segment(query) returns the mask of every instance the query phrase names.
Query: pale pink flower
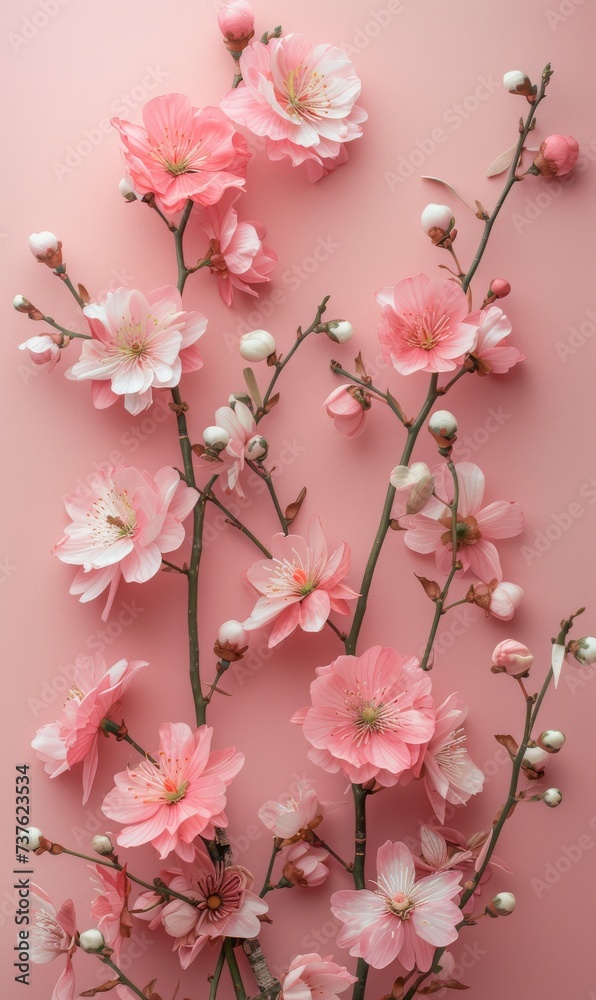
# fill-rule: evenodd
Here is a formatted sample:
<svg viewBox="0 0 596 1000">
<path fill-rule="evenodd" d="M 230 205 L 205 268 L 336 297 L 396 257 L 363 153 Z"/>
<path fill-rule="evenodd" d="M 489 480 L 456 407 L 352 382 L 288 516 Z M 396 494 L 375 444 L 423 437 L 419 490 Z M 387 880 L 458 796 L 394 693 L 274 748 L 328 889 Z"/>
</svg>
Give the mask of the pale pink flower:
<svg viewBox="0 0 596 1000">
<path fill-rule="evenodd" d="M 120 712 L 122 696 L 140 670 L 149 664 L 145 661 L 129 661 L 122 659 L 108 669 L 102 655 L 95 654 L 87 657 L 78 657 L 75 662 L 73 680 L 63 710 L 57 722 L 41 727 L 31 743 L 38 756 L 45 764 L 45 770 L 53 778 L 71 769 L 75 765 L 83 761 L 83 804 L 87 803 L 98 765 L 100 732 L 103 719 L 112 719 Z"/>
<path fill-rule="evenodd" d="M 416 776 L 422 776 L 429 800 L 439 821 L 444 824 L 447 802 L 456 805 L 465 804 L 471 796 L 479 793 L 482 789 L 484 781 L 484 773 L 470 759 L 465 745 L 466 737 L 462 725 L 469 710 L 458 700 L 457 695 L 451 694 L 435 711 L 435 729 L 432 737 L 416 770 Z"/>
<path fill-rule="evenodd" d="M 114 117 L 111 122 L 119 132 L 124 145 L 124 159 L 135 190 L 142 195 L 155 193 L 159 205 L 170 215 L 182 210 L 188 198 L 203 205 L 215 204 L 229 187 L 244 189 L 246 167 L 250 154 L 245 140 L 218 108 L 209 107 L 198 109 L 192 106 L 188 97 L 180 94 L 169 94 L 153 98 L 142 108 L 143 127 Z"/>
<path fill-rule="evenodd" d="M 476 335 L 476 325 L 470 320 L 466 296 L 459 284 L 444 278 L 431 279 L 423 274 L 401 280 L 393 287 L 383 289 L 375 296 L 383 311 L 378 333 L 384 361 L 392 365 L 404 376 L 417 371 L 432 372 L 444 372 L 454 370 L 473 347 Z"/>
<path fill-rule="evenodd" d="M 280 1000 L 334 1000 L 337 995 L 344 992 L 356 981 L 356 977 L 350 974 L 345 967 L 339 965 L 334 962 L 331 955 L 323 958 L 316 952 L 295 956 L 281 982 L 282 988 Z"/>
<path fill-rule="evenodd" d="M 235 196 L 232 200 L 224 198 L 214 206 L 204 209 L 200 222 L 210 239 L 210 271 L 218 276 L 219 295 L 227 306 L 232 304 L 234 287 L 256 297 L 259 293 L 251 286 L 269 281 L 277 262 L 277 254 L 262 242 L 266 234 L 266 228 L 259 222 L 251 221 L 239 222 L 237 212 L 234 206 Z"/>
<path fill-rule="evenodd" d="M 459 486 L 459 500 L 457 518 L 458 559 L 462 565 L 462 572 L 469 570 L 483 580 L 502 579 L 502 571 L 498 553 L 493 541 L 515 536 L 524 529 L 524 516 L 520 504 L 507 501 L 496 501 L 483 508 L 485 478 L 480 468 L 472 463 L 464 462 L 455 465 Z M 446 504 L 453 499 L 453 479 L 445 463 L 434 469 L 436 498 L 429 501 L 423 512 L 412 517 L 404 537 L 405 544 L 413 551 L 424 554 L 435 553 L 436 566 L 440 573 L 448 575 L 452 564 L 452 513 Z"/>
<path fill-rule="evenodd" d="M 331 392 L 324 402 L 324 406 L 328 416 L 332 417 L 337 430 L 349 437 L 354 437 L 363 430 L 366 418 L 366 412 L 371 406 L 371 396 L 364 390 L 357 386 L 346 384 L 339 386 Z"/>
<path fill-rule="evenodd" d="M 295 714 L 291 720 L 302 725 L 305 737 L 315 750 L 310 758 L 327 770 L 336 771 L 341 767 L 352 783 L 360 783 L 374 779 L 382 786 L 395 786 L 401 774 L 416 764 L 424 747 L 433 735 L 435 722 L 430 679 L 413 658 L 403 659 L 394 649 L 375 646 L 360 656 L 340 656 L 328 666 L 317 670 L 318 677 L 310 685 L 311 706 Z"/>
<path fill-rule="evenodd" d="M 215 412 L 215 426 L 226 431 L 228 438 L 225 448 L 218 452 L 215 460 L 209 452 L 203 454 L 200 459 L 202 465 L 207 468 L 211 474 L 218 474 L 225 493 L 235 491 L 241 498 L 245 496 L 239 476 L 243 470 L 247 456 L 247 445 L 256 432 L 256 425 L 253 414 L 246 404 L 236 400 L 233 407 L 228 405 L 220 408 Z"/>
<path fill-rule="evenodd" d="M 414 856 L 414 862 L 417 870 L 434 873 L 455 869 L 465 874 L 473 874 L 478 868 L 477 859 L 485 854 L 485 849 L 490 841 L 490 834 L 480 831 L 467 838 L 457 830 L 444 827 L 436 828 L 424 825 L 420 828 L 421 857 Z M 502 861 L 493 854 L 490 862 L 482 875 L 481 884 L 490 878 L 492 865 L 510 873 L 511 869 Z M 480 893 L 480 887 L 475 892 Z"/>
<path fill-rule="evenodd" d="M 84 310 L 92 335 L 91 339 L 84 340 L 80 360 L 65 373 L 72 380 L 92 380 L 92 396 L 94 405 L 100 409 L 111 406 L 119 397 L 123 398 L 125 410 L 136 416 L 152 404 L 152 390 L 170 388 L 179 384 L 182 373 L 198 370 L 204 364 L 195 342 L 205 333 L 207 319 L 199 312 L 185 312 L 180 294 L 174 286 L 165 286 L 152 292 L 146 297 L 139 291 L 121 288 L 108 292 L 104 303 L 87 305 Z"/>
<path fill-rule="evenodd" d="M 515 347 L 502 343 L 510 334 L 512 329 L 511 324 L 501 309 L 494 305 L 470 315 L 470 320 L 478 323 L 476 342 L 471 352 L 471 357 L 475 364 L 475 368 L 479 375 L 502 374 L 508 371 L 518 363 L 525 360 L 525 356 Z"/>
<path fill-rule="evenodd" d="M 233 865 L 227 868 L 221 863 L 214 864 L 203 850 L 197 850 L 189 865 L 184 865 L 178 869 L 171 869 L 171 876 L 166 879 L 166 884 L 174 890 L 197 901 L 195 906 L 174 897 L 162 910 L 161 918 L 165 931 L 175 939 L 174 948 L 178 953 L 181 965 L 186 969 L 205 945 L 211 941 L 225 937 L 254 938 L 259 934 L 261 927 L 259 917 L 268 911 L 268 904 L 250 891 L 253 883 L 253 876 L 244 868 Z"/>
<path fill-rule="evenodd" d="M 51 372 L 60 359 L 61 352 L 60 348 L 51 335 L 45 334 L 34 336 L 23 343 L 19 345 L 19 350 L 28 350 L 30 360 L 36 365 L 44 368 L 45 371 Z"/>
<path fill-rule="evenodd" d="M 66 965 L 57 982 L 52 993 L 51 1000 L 75 1000 L 75 981 L 71 958 L 76 949 L 76 919 L 74 905 L 71 899 L 66 900 L 57 912 L 46 892 L 32 882 L 30 888 L 31 926 L 29 940 L 31 961 L 36 964 L 45 964 L 54 960 L 62 955 L 66 955 Z"/>
<path fill-rule="evenodd" d="M 414 861 L 406 844 L 388 841 L 377 852 L 377 890 L 345 890 L 334 893 L 331 898 L 331 911 L 344 925 L 337 937 L 337 945 L 350 948 L 350 954 L 365 959 L 373 968 L 382 969 L 398 958 L 407 971 L 417 966 L 422 972 L 431 969 L 435 948 L 447 946 L 457 940 L 456 926 L 461 920 L 461 911 L 452 899 L 460 892 L 461 873 L 451 871 L 431 875 L 416 881 Z"/>
<path fill-rule="evenodd" d="M 488 610 L 491 615 L 501 620 L 510 620 L 513 616 L 516 609 L 521 601 L 523 594 L 522 588 L 515 584 L 507 582 L 499 582 L 491 588 Z M 481 584 L 476 584 L 475 589 L 477 593 Z"/>
<path fill-rule="evenodd" d="M 324 863 L 330 855 L 326 850 L 301 841 L 288 846 L 282 855 L 283 877 L 293 885 L 298 885 L 304 888 L 317 886 L 325 882 L 330 872 Z"/>
<path fill-rule="evenodd" d="M 130 884 L 126 872 L 126 866 L 120 871 L 111 869 L 105 865 L 96 864 L 88 866 L 97 880 L 98 894 L 92 902 L 90 912 L 109 947 L 113 949 L 117 961 L 123 941 L 130 937 L 133 924 L 133 919 L 128 908 L 128 899 L 130 891 Z"/>
<path fill-rule="evenodd" d="M 161 468 L 153 477 L 132 467 L 119 466 L 99 472 L 92 477 L 90 487 L 65 498 L 65 508 L 72 520 L 52 552 L 63 562 L 82 567 L 71 585 L 70 594 L 81 594 L 81 601 L 86 602 L 100 595 L 109 587 L 108 600 L 101 619 L 107 620 L 121 576 L 127 582 L 145 583 L 159 571 L 162 563 L 162 554 L 178 549 L 184 540 L 185 531 L 182 523 L 198 501 L 198 492 L 183 484 L 177 471 L 170 467 Z"/>
<path fill-rule="evenodd" d="M 267 152 L 271 160 L 289 156 L 294 167 L 310 159 L 318 168 L 312 179 L 317 179 L 329 170 L 331 166 L 346 158 L 345 143 L 358 138 L 362 133 L 361 124 L 368 116 L 355 103 L 361 91 L 361 84 L 352 64 L 341 49 L 327 44 L 314 44 L 301 34 L 293 33 L 280 38 L 272 39 L 266 45 L 256 40 L 243 51 L 239 64 L 244 83 L 227 93 L 219 106 L 231 119 L 247 128 L 256 135 L 267 137 Z"/>
<path fill-rule="evenodd" d="M 267 801 L 258 811 L 258 815 L 263 824 L 277 837 L 289 842 L 295 839 L 300 839 L 321 822 L 322 812 L 318 802 L 316 793 L 310 782 L 302 778 L 290 787 L 290 795 L 282 802 L 271 800 Z"/>
<path fill-rule="evenodd" d="M 492 654 L 492 668 L 493 673 L 505 672 L 517 678 L 527 676 L 534 661 L 534 656 L 526 646 L 517 640 L 513 639 L 506 639 L 498 643 Z"/>
<path fill-rule="evenodd" d="M 306 539 L 298 535 L 278 533 L 274 536 L 271 544 L 272 558 L 255 562 L 247 572 L 247 578 L 260 596 L 250 616 L 243 624 L 244 629 L 254 630 L 274 621 L 268 644 L 270 648 L 278 644 L 299 626 L 306 632 L 322 631 L 331 611 L 346 616 L 349 612 L 347 601 L 359 595 L 342 582 L 349 571 L 350 550 L 345 542 L 329 555 L 319 516 L 312 516 L 309 521 Z"/>
<path fill-rule="evenodd" d="M 194 732 L 185 723 L 164 723 L 159 730 L 160 741 L 155 763 L 147 759 L 115 776 L 115 786 L 104 799 L 102 809 L 106 816 L 126 825 L 117 838 L 118 845 L 129 847 L 151 842 L 163 859 L 173 850 L 184 860 L 192 860 L 194 853 L 193 840 L 200 835 L 211 840 L 215 835 L 215 827 L 226 827 L 226 789 L 243 765 L 244 757 L 233 748 L 219 751 L 210 751 L 213 729 L 203 725 Z"/>
<path fill-rule="evenodd" d="M 576 164 L 579 154 L 579 144 L 571 135 L 567 136 L 557 134 L 547 137 L 541 144 L 538 153 L 533 163 L 542 175 L 549 176 L 562 176 L 568 174 Z"/>
</svg>

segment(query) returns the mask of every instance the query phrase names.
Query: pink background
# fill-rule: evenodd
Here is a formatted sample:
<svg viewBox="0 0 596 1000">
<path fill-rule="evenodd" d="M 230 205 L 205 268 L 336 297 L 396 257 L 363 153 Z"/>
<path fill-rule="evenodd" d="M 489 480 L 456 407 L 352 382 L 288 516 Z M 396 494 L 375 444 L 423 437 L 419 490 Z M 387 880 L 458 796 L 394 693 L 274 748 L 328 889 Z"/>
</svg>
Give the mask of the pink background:
<svg viewBox="0 0 596 1000">
<path fill-rule="evenodd" d="M 258 28 L 283 27 L 350 46 L 370 117 L 363 140 L 352 145 L 349 165 L 314 187 L 301 171 L 256 156 L 240 212 L 264 220 L 280 266 L 261 300 L 238 299 L 226 310 L 208 273 L 189 280 L 185 302 L 209 315 L 204 371 L 183 384 L 195 437 L 243 378 L 234 340 L 249 327 L 265 326 L 287 350 L 298 322 L 307 326 L 322 295 L 331 293 L 330 315 L 349 317 L 358 334 L 352 345 L 337 349 L 322 337 L 307 343 L 281 381 L 282 403 L 267 425 L 283 503 L 309 485 L 305 513 L 321 512 L 331 542 L 349 541 L 353 554 L 351 580 L 357 587 L 380 513 L 387 477 L 402 449 L 400 427 L 377 406 L 364 434 L 353 443 L 336 434 L 320 405 L 337 381 L 327 366 L 333 355 L 348 366 L 357 350 L 378 367 L 376 288 L 445 262 L 420 233 L 419 213 L 428 201 L 446 199 L 440 189 L 419 179 L 423 173 L 445 176 L 468 198 L 494 204 L 501 181 L 483 179 L 487 164 L 515 141 L 517 117 L 525 106 L 502 91 L 502 72 L 519 66 L 536 79 L 549 58 L 556 72 L 540 114 L 537 142 L 550 132 L 572 132 L 583 147 L 580 169 L 565 183 L 528 178 L 505 207 L 474 287 L 477 304 L 493 275 L 508 277 L 515 290 L 505 305 L 527 362 L 508 378 L 466 379 L 448 399 L 461 424 L 456 458 L 476 461 L 487 471 L 488 497 L 520 499 L 529 523 L 521 542 L 501 545 L 506 577 L 524 586 L 526 598 L 513 626 L 476 615 L 443 623 L 433 680 L 438 700 L 458 689 L 469 703 L 471 756 L 487 771 L 486 793 L 454 821 L 469 833 L 489 825 L 509 779 L 492 732 L 520 734 L 523 706 L 511 682 L 488 671 L 494 642 L 514 634 L 536 651 L 540 677 L 559 618 L 593 599 L 594 519 L 596 495 L 593 402 L 596 296 L 593 290 L 593 162 L 596 156 L 592 59 L 593 7 L 575 0 L 504 0 L 496 5 L 440 0 L 388 2 L 258 2 Z M 116 189 L 122 172 L 117 136 L 100 128 L 113 113 L 137 121 L 144 101 L 168 90 L 188 93 L 196 105 L 216 103 L 231 81 L 232 65 L 220 42 L 213 4 L 179 0 L 177 4 L 17 0 L 4 15 L 4 211 L 1 223 L 5 360 L 5 475 L 1 580 L 7 639 L 4 695 L 6 879 L 1 908 L 4 996 L 23 995 L 11 981 L 14 895 L 10 888 L 14 764 L 31 762 L 35 822 L 52 838 L 84 851 L 92 834 L 105 827 L 97 812 L 111 774 L 125 766 L 127 747 L 106 741 L 94 796 L 81 810 L 79 772 L 50 784 L 28 745 L 36 727 L 57 717 L 75 654 L 103 650 L 110 664 L 123 655 L 151 660 L 145 681 L 127 701 L 126 721 L 139 742 L 153 749 L 156 726 L 165 719 L 193 721 L 186 670 L 183 581 L 171 575 L 119 591 L 111 623 L 134 601 L 133 623 L 102 627 L 99 601 L 83 607 L 67 594 L 73 571 L 49 555 L 66 521 L 60 498 L 103 462 L 118 461 L 153 470 L 178 460 L 174 420 L 162 408 L 134 421 L 118 406 L 98 414 L 90 405 L 88 387 L 63 380 L 64 360 L 51 377 L 36 372 L 15 346 L 38 330 L 10 310 L 13 293 L 22 292 L 62 323 L 82 323 L 67 292 L 28 253 L 26 235 L 48 227 L 61 236 L 70 273 L 94 294 L 123 283 L 148 290 L 176 277 L 172 241 L 161 221 L 142 205 L 125 206 Z M 553 812 L 540 805 L 519 808 L 498 849 L 515 874 L 493 878 L 490 888 L 514 890 L 520 902 L 511 920 L 485 921 L 464 933 L 454 949 L 462 977 L 480 997 L 596 997 L 593 951 L 596 804 L 593 793 L 595 675 L 567 668 L 558 693 L 546 699 L 543 725 L 568 731 L 566 750 L 549 765 L 550 782 L 563 788 L 564 806 Z M 270 657 L 259 637 L 247 670 L 225 680 L 232 697 L 219 699 L 211 712 L 219 747 L 235 743 L 248 757 L 228 799 L 237 859 L 262 880 L 270 843 L 255 814 L 263 800 L 283 794 L 293 777 L 309 776 L 323 800 L 343 800 L 344 780 L 314 770 L 301 734 L 287 719 L 306 700 L 313 669 L 340 650 L 328 633 L 314 639 L 298 634 Z M 431 573 L 433 564 L 404 550 L 400 536 L 391 535 L 384 550 L 359 648 L 378 642 L 419 653 L 430 624 L 431 608 L 411 573 Z M 220 620 L 247 614 L 252 599 L 239 574 L 255 557 L 251 544 L 219 525 L 211 510 L 200 602 L 204 675 L 212 678 L 211 642 Z M 272 965 L 280 973 L 296 953 L 315 950 L 354 964 L 335 944 L 336 924 L 327 911 L 328 891 L 346 883 L 335 869 L 326 888 L 270 896 L 272 924 L 261 935 Z M 430 811 L 419 786 L 375 797 L 370 806 L 370 878 L 377 844 L 411 834 Z M 140 985 L 159 973 L 159 992 L 169 1000 L 180 972 L 164 937 L 140 933 L 129 972 Z M 35 859 L 35 876 L 58 901 L 72 893 L 85 927 L 90 892 L 84 866 L 73 859 Z M 351 853 L 351 807 L 348 802 L 325 820 L 324 833 L 340 853 Z M 424 393 L 425 378 L 378 374 L 411 413 Z M 179 997 L 203 998 L 215 956 L 201 956 L 184 976 Z M 265 541 L 275 528 L 267 497 L 253 496 L 243 516 Z M 452 200 L 459 221 L 458 253 L 470 261 L 481 224 Z M 60 970 L 34 966 L 27 996 L 45 1000 Z M 98 983 L 99 962 L 76 956 L 79 989 Z M 371 976 L 370 997 L 389 991 L 393 975 L 390 970 Z M 155 873 L 152 850 L 134 857 L 134 870 Z M 416 457 L 433 461 L 433 447 L 424 433 Z M 596 610 L 592 603 L 581 629 L 595 632 Z"/>
</svg>

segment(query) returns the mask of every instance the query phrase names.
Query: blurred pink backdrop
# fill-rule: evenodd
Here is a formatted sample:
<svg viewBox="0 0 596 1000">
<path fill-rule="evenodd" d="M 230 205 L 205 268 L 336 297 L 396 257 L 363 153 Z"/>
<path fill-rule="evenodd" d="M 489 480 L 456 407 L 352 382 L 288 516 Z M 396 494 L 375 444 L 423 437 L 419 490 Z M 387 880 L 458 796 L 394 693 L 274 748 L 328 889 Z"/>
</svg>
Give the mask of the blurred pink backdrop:
<svg viewBox="0 0 596 1000">
<path fill-rule="evenodd" d="M 332 541 L 353 547 L 351 582 L 357 586 L 380 514 L 387 476 L 402 449 L 393 419 L 378 408 L 356 442 L 339 437 L 320 405 L 337 382 L 327 363 L 335 356 L 348 366 L 358 349 L 373 368 L 379 365 L 374 290 L 445 261 L 420 232 L 419 213 L 426 203 L 447 197 L 420 174 L 447 177 L 469 198 L 492 206 L 502 182 L 483 177 L 488 163 L 514 141 L 522 103 L 503 92 L 502 72 L 520 67 L 535 79 L 550 59 L 556 72 L 539 115 L 539 134 L 572 133 L 582 145 L 580 168 L 565 182 L 531 178 L 517 187 L 502 213 L 475 285 L 478 304 L 492 276 L 508 277 L 514 289 L 505 306 L 527 361 L 506 378 L 466 379 L 449 398 L 461 426 L 455 457 L 484 467 L 491 498 L 519 499 L 528 514 L 524 537 L 500 546 L 507 577 L 525 587 L 525 601 L 512 625 L 465 614 L 448 619 L 440 633 L 433 680 L 438 699 L 458 689 L 471 707 L 468 728 L 472 757 L 487 773 L 486 793 L 452 821 L 469 832 L 489 825 L 510 780 L 493 732 L 521 732 L 523 706 L 511 683 L 488 670 L 495 642 L 512 634 L 530 646 L 544 665 L 560 617 L 587 603 L 584 632 L 596 631 L 593 578 L 596 498 L 594 387 L 596 304 L 593 279 L 596 130 L 592 113 L 594 5 L 578 0 L 506 0 L 489 6 L 469 0 L 352 0 L 295 4 L 256 0 L 258 27 L 301 31 L 316 39 L 345 44 L 363 81 L 362 105 L 370 112 L 364 139 L 351 145 L 349 165 L 313 187 L 302 172 L 257 155 L 251 163 L 242 217 L 263 219 L 280 264 L 259 301 L 238 295 L 230 311 L 219 300 L 215 280 L 203 273 L 188 282 L 185 300 L 209 316 L 204 370 L 182 386 L 195 436 L 243 379 L 235 341 L 247 329 L 264 325 L 287 350 L 297 324 L 308 325 L 323 294 L 331 294 L 330 315 L 350 318 L 358 334 L 350 346 L 336 347 L 320 337 L 305 345 L 281 381 L 282 402 L 268 424 L 280 495 L 286 504 L 308 485 L 305 513 L 320 512 Z M 5 873 L 0 919 L 3 995 L 46 1000 L 60 965 L 33 967 L 29 989 L 13 983 L 13 766 L 31 762 L 34 821 L 53 839 L 86 851 L 91 834 L 110 826 L 99 814 L 100 799 L 128 757 L 125 746 L 106 740 L 92 800 L 82 809 L 79 771 L 50 783 L 29 746 L 35 729 L 57 717 L 75 654 L 102 650 L 110 664 L 122 656 L 150 659 L 150 667 L 127 701 L 126 719 L 137 740 L 152 749 L 160 721 L 193 718 L 187 678 L 183 581 L 172 575 L 120 590 L 109 626 L 102 626 L 100 601 L 83 606 L 67 593 L 73 572 L 49 555 L 66 522 L 61 499 L 103 462 L 124 462 L 152 470 L 178 461 L 175 427 L 163 405 L 134 420 L 120 407 L 94 412 L 87 387 L 64 381 L 64 360 L 51 376 L 37 373 L 16 346 L 37 330 L 9 307 L 14 293 L 24 294 L 65 325 L 78 317 L 66 291 L 30 257 L 26 236 L 50 228 L 63 240 L 69 271 L 95 294 L 123 283 L 148 290 L 176 277 L 172 241 L 161 221 L 142 205 L 125 205 L 116 188 L 122 173 L 118 138 L 105 124 L 114 113 L 138 122 L 143 102 L 157 94 L 181 90 L 199 105 L 217 103 L 231 81 L 232 65 L 218 34 L 215 3 L 19 0 L 3 11 L 4 207 L 0 228 L 5 377 L 3 527 L 0 574 L 5 636 L 3 819 Z M 478 998 L 596 998 L 593 950 L 596 813 L 594 778 L 596 675 L 567 668 L 558 693 L 547 696 L 543 725 L 568 731 L 568 745 L 549 765 L 550 782 L 564 791 L 562 808 L 523 807 L 507 826 L 498 851 L 515 873 L 494 879 L 491 887 L 515 891 L 519 906 L 510 920 L 484 921 L 462 935 L 454 950 L 462 977 Z M 233 696 L 213 702 L 218 747 L 236 743 L 248 759 L 229 796 L 230 830 L 238 859 L 262 880 L 270 843 L 255 813 L 265 799 L 281 795 L 296 776 L 312 779 L 322 800 L 342 801 L 344 780 L 315 770 L 290 715 L 306 702 L 313 668 L 336 654 L 336 637 L 295 635 L 271 656 L 259 637 L 252 660 L 225 681 Z M 397 533 L 383 552 L 360 645 L 392 644 L 404 652 L 420 652 L 430 625 L 430 606 L 411 573 L 428 571 L 430 563 L 406 551 Z M 326 909 L 329 890 L 345 884 L 337 871 L 323 889 L 273 894 L 263 942 L 277 974 L 300 952 L 315 950 L 354 964 L 334 943 L 338 925 Z M 239 573 L 255 558 L 252 548 L 210 512 L 200 602 L 204 663 L 220 620 L 247 615 L 253 601 Z M 169 1000 L 180 977 L 180 997 L 203 1000 L 215 955 L 203 955 L 182 975 L 166 938 L 136 934 L 127 971 L 140 986 L 157 974 L 159 992 Z M 413 786 L 371 800 L 370 878 L 377 844 L 411 834 L 430 811 L 421 788 Z M 36 857 L 35 878 L 59 901 L 72 894 L 85 926 L 91 891 L 82 862 Z M 341 854 L 351 852 L 351 806 L 347 802 L 325 820 L 326 837 Z M 460 258 L 470 260 L 481 225 L 452 199 L 458 220 Z M 264 539 L 275 529 L 267 497 L 252 498 L 245 518 Z M 425 378 L 386 374 L 408 412 L 423 393 Z M 78 989 L 98 984 L 99 961 L 76 957 Z M 391 970 L 370 976 L 371 999 L 391 989 Z M 134 869 L 156 873 L 151 849 L 134 857 Z M 424 434 L 416 457 L 433 462 L 433 446 Z"/>
</svg>

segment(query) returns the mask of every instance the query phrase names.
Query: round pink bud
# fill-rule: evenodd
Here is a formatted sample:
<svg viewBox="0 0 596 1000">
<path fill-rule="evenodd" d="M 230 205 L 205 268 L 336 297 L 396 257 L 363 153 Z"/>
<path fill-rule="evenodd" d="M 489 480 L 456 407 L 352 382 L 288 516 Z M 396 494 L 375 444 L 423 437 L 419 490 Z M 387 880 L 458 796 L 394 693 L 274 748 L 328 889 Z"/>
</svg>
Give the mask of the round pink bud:
<svg viewBox="0 0 596 1000">
<path fill-rule="evenodd" d="M 542 176 L 562 176 L 570 173 L 577 161 L 579 154 L 579 143 L 570 135 L 566 136 L 554 134 L 548 137 L 541 144 L 537 155 L 534 161 L 534 166 Z"/>
<path fill-rule="evenodd" d="M 489 613 L 495 617 L 502 620 L 509 620 L 513 617 L 515 610 L 521 601 L 523 594 L 522 588 L 515 584 L 507 582 L 501 582 L 491 591 L 490 596 Z"/>
<path fill-rule="evenodd" d="M 39 233 L 34 233 L 29 236 L 28 241 L 31 251 L 38 261 L 44 261 L 57 253 L 59 246 L 59 240 L 54 234 L 48 231 L 44 231 Z"/>
<path fill-rule="evenodd" d="M 489 288 L 495 298 L 503 298 L 510 294 L 511 290 L 511 286 L 509 282 L 501 278 L 496 278 L 491 281 Z"/>
<path fill-rule="evenodd" d="M 335 428 L 342 433 L 349 437 L 354 437 L 363 429 L 367 411 L 371 406 L 371 396 L 362 387 L 346 384 L 339 386 L 331 392 L 324 402 L 326 413 L 334 420 Z"/>
<path fill-rule="evenodd" d="M 505 672 L 514 677 L 522 677 L 527 676 L 534 660 L 533 656 L 527 647 L 519 641 L 512 639 L 506 639 L 499 643 L 495 648 L 492 655 L 493 673 Z"/>
<path fill-rule="evenodd" d="M 235 647 L 243 647 L 247 645 L 249 641 L 249 633 L 244 630 L 240 622 L 236 620 L 228 620 L 220 626 L 217 636 L 217 642 L 221 645 L 228 644 Z"/>
<path fill-rule="evenodd" d="M 232 41 L 248 40 L 254 31 L 255 17 L 252 5 L 245 0 L 232 0 L 232 2 L 226 3 L 221 7 L 218 13 L 218 24 L 224 39 Z"/>
<path fill-rule="evenodd" d="M 451 209 L 447 206 L 431 203 L 425 207 L 421 215 L 421 224 L 423 229 L 431 238 L 435 239 L 444 237 L 452 228 L 455 224 L 455 220 Z"/>
</svg>

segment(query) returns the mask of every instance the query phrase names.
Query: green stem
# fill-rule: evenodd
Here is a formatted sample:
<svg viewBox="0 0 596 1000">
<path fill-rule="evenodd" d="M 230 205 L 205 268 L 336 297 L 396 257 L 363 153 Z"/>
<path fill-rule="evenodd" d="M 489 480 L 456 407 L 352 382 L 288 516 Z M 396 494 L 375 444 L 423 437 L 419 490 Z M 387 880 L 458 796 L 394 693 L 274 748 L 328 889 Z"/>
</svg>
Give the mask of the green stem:
<svg viewBox="0 0 596 1000">
<path fill-rule="evenodd" d="M 181 220 L 174 234 L 178 272 L 178 281 L 177 286 L 180 293 L 182 294 L 185 284 L 190 272 L 185 263 L 183 248 L 183 240 L 185 231 L 193 206 L 193 202 L 189 199 L 186 204 Z"/>
<path fill-rule="evenodd" d="M 361 784 L 352 784 L 355 812 L 355 845 L 353 871 L 352 872 L 355 888 L 360 890 L 365 888 L 366 827 L 366 800 L 368 793 Z M 361 1000 L 364 996 L 369 966 L 361 957 L 357 964 L 357 980 L 354 985 L 352 1000 Z"/>
<path fill-rule="evenodd" d="M 236 999 L 237 1000 L 247 1000 L 245 991 L 231 939 L 225 937 L 223 946 L 225 957 L 229 968 Z"/>
<path fill-rule="evenodd" d="M 353 871 L 353 867 L 352 863 L 347 863 L 323 840 L 315 835 L 314 845 L 325 850 L 340 864 L 345 868 L 347 872 L 352 873 Z"/>
<path fill-rule="evenodd" d="M 379 389 L 372 384 L 358 377 L 344 369 L 338 362 L 332 361 L 331 368 L 334 373 L 348 378 L 351 382 L 363 387 L 366 391 L 370 392 L 382 398 L 392 411 L 398 418 L 403 425 L 404 423 L 404 417 L 402 412 L 391 395 Z"/>
<path fill-rule="evenodd" d="M 143 1000 L 147 1000 L 145 993 L 135 986 L 108 956 L 103 956 L 101 954 L 97 955 L 101 962 L 113 971 L 120 978 L 120 983 L 126 987 Z"/>
<path fill-rule="evenodd" d="M 464 365 L 451 380 L 447 382 L 445 386 L 439 387 L 438 391 L 439 395 L 444 395 L 458 382 L 460 378 L 466 374 L 473 372 L 473 368 L 469 368 Z"/>
<path fill-rule="evenodd" d="M 168 560 L 167 560 L 162 557 L 162 566 L 165 566 L 176 572 L 180 574 L 187 575 L 187 570 L 182 568 Z"/>
<path fill-rule="evenodd" d="M 211 982 L 209 994 L 209 1000 L 215 1000 L 223 967 L 225 960 L 225 948 L 222 946 Z"/>
<path fill-rule="evenodd" d="M 186 896 L 166 886 L 162 886 L 147 882 L 140 878 L 133 875 L 127 868 L 126 876 L 129 880 L 153 892 L 163 895 L 165 898 L 170 897 L 175 897 L 193 906 L 197 905 L 197 900 Z M 71 850 L 60 845 L 62 854 L 74 857 L 121 872 L 125 869 L 117 860 L 109 860 L 100 856 L 89 856 L 85 854 Z"/>
<path fill-rule="evenodd" d="M 62 281 L 71 293 L 77 302 L 81 309 L 84 309 L 85 303 L 70 279 L 66 273 L 62 277 Z"/>
<path fill-rule="evenodd" d="M 78 333 L 68 329 L 55 322 L 52 317 L 44 315 L 43 320 L 49 325 L 64 335 L 70 338 L 87 339 L 92 339 L 90 335 Z"/>
<path fill-rule="evenodd" d="M 277 856 L 281 850 L 281 844 L 278 838 L 274 838 L 272 850 L 269 862 L 262 889 L 260 893 L 260 898 L 264 898 L 265 895 L 274 888 L 271 882 L 272 873 Z"/>
<path fill-rule="evenodd" d="M 252 541 L 255 546 L 259 549 L 266 558 L 271 559 L 271 553 L 261 541 L 254 535 L 252 531 L 231 512 L 225 506 L 213 493 L 209 493 L 207 500 L 212 503 L 224 513 L 231 524 Z"/>
<path fill-rule="evenodd" d="M 457 536 L 459 493 L 459 483 L 455 466 L 450 459 L 448 465 L 454 483 L 454 493 L 452 502 L 448 505 L 451 510 L 451 524 L 452 564 L 444 586 L 439 596 L 436 600 L 433 620 L 425 650 L 420 665 L 423 670 L 431 669 L 428 664 L 431 656 L 438 627 L 453 578 L 461 565 L 458 560 L 458 540 Z"/>
<path fill-rule="evenodd" d="M 368 560 L 360 589 L 360 595 L 357 604 L 351 629 L 345 644 L 347 654 L 355 654 L 358 637 L 366 611 L 369 593 L 374 573 L 382 547 L 390 525 L 391 515 L 396 489 L 389 483 L 379 527 Z M 431 375 L 428 392 L 420 411 L 413 423 L 408 428 L 406 443 L 399 464 L 408 465 L 419 432 L 438 396 L 437 384 L 439 379 L 436 373 Z"/>
</svg>

